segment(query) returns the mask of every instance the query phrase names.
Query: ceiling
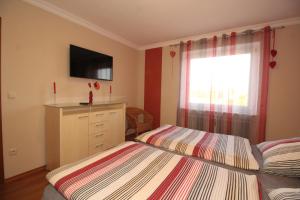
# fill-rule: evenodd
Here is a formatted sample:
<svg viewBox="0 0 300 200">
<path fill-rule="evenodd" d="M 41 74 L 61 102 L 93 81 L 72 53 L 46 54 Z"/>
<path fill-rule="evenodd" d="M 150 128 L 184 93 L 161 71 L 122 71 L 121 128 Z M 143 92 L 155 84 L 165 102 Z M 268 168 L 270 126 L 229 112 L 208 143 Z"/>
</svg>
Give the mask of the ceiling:
<svg viewBox="0 0 300 200">
<path fill-rule="evenodd" d="M 198 35 L 238 27 L 268 22 L 271 21 L 300 16 L 300 0 L 87 0 L 34 0 L 36 1 L 49 3 L 54 6 L 60 8 L 97 26 L 110 33 L 112 33 L 138 47 L 189 36 L 194 35 Z"/>
</svg>

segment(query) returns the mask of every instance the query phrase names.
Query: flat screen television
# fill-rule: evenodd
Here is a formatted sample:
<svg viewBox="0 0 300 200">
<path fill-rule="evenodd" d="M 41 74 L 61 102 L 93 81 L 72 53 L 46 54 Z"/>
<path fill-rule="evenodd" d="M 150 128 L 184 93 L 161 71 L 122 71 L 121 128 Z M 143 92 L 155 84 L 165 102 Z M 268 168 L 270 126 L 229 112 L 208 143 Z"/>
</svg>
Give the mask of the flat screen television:
<svg viewBox="0 0 300 200">
<path fill-rule="evenodd" d="M 103 54 L 93 51 L 79 47 L 74 45 L 70 45 L 70 77 L 75 77 L 84 78 L 113 81 L 113 57 L 108 55 Z"/>
</svg>

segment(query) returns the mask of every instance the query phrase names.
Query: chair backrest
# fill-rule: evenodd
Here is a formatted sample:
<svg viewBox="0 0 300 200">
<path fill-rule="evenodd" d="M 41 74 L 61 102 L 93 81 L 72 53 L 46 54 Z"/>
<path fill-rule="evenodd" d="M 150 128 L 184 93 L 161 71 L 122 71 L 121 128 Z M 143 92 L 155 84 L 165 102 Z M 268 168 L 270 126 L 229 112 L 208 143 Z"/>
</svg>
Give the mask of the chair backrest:
<svg viewBox="0 0 300 200">
<path fill-rule="evenodd" d="M 135 131 L 137 135 L 144 132 L 151 130 L 152 130 L 153 122 L 153 116 L 147 112 L 139 108 L 131 107 L 127 107 L 126 110 L 126 115 L 128 127 L 128 131 L 130 129 L 135 129 Z"/>
<path fill-rule="evenodd" d="M 152 115 L 142 109 L 134 107 L 127 107 L 126 110 L 126 114 L 130 116 L 132 116 L 138 119 L 142 117 L 139 116 L 142 116 L 143 118 L 143 122 L 144 120 L 147 121 L 152 121 L 153 119 Z"/>
<path fill-rule="evenodd" d="M 131 107 L 127 107 L 126 109 L 126 113 L 130 114 L 131 115 L 135 115 L 135 116 L 145 112 L 145 111 L 139 108 Z"/>
</svg>

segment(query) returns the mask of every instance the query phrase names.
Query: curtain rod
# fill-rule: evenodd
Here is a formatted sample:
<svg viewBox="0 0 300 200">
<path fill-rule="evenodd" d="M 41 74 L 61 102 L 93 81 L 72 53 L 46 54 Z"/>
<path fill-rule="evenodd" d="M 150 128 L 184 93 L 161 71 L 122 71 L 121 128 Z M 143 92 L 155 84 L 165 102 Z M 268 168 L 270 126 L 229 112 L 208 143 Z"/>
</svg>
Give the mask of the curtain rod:
<svg viewBox="0 0 300 200">
<path fill-rule="evenodd" d="M 264 28 L 260 28 L 258 29 L 248 29 L 243 31 L 239 31 L 237 32 L 237 36 L 239 35 L 243 35 L 248 33 L 247 32 L 251 31 L 252 33 L 261 32 L 265 29 Z M 190 40 L 184 40 L 186 41 L 181 41 L 178 43 L 172 44 L 168 46 L 171 47 L 175 47 L 179 45 L 180 45 L 181 42 L 186 42 Z M 276 27 L 271 27 L 271 31 L 279 29 L 282 29 L 286 27 L 284 26 L 278 26 Z M 191 38 L 191 41 L 197 41 L 203 39 L 205 39 L 213 37 L 213 36 L 209 37 L 206 37 L 200 38 L 193 40 Z M 229 34 L 223 33 L 219 34 L 215 34 L 221 36 L 225 35 L 226 36 L 230 36 L 230 32 Z M 236 31 L 231 31 L 234 32 Z"/>
<path fill-rule="evenodd" d="M 260 32 L 264 31 L 264 28 L 262 28 L 254 30 L 250 29 L 237 33 L 237 35 L 242 34 L 244 34 L 248 31 L 256 32 Z M 286 27 L 284 26 L 278 26 L 276 27 L 271 27 L 271 31 L 278 29 L 282 29 Z"/>
</svg>

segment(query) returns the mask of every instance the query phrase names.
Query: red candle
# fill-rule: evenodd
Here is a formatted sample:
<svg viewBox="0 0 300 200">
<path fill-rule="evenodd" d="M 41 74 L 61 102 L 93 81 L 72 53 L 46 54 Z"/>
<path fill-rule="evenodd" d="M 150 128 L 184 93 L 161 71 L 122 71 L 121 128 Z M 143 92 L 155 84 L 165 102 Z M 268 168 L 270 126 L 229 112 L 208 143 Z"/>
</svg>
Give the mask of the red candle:
<svg viewBox="0 0 300 200">
<path fill-rule="evenodd" d="M 110 84 L 110 95 L 112 92 L 112 86 Z"/>
<path fill-rule="evenodd" d="M 53 91 L 55 95 L 56 93 L 56 82 L 53 82 Z"/>
</svg>

